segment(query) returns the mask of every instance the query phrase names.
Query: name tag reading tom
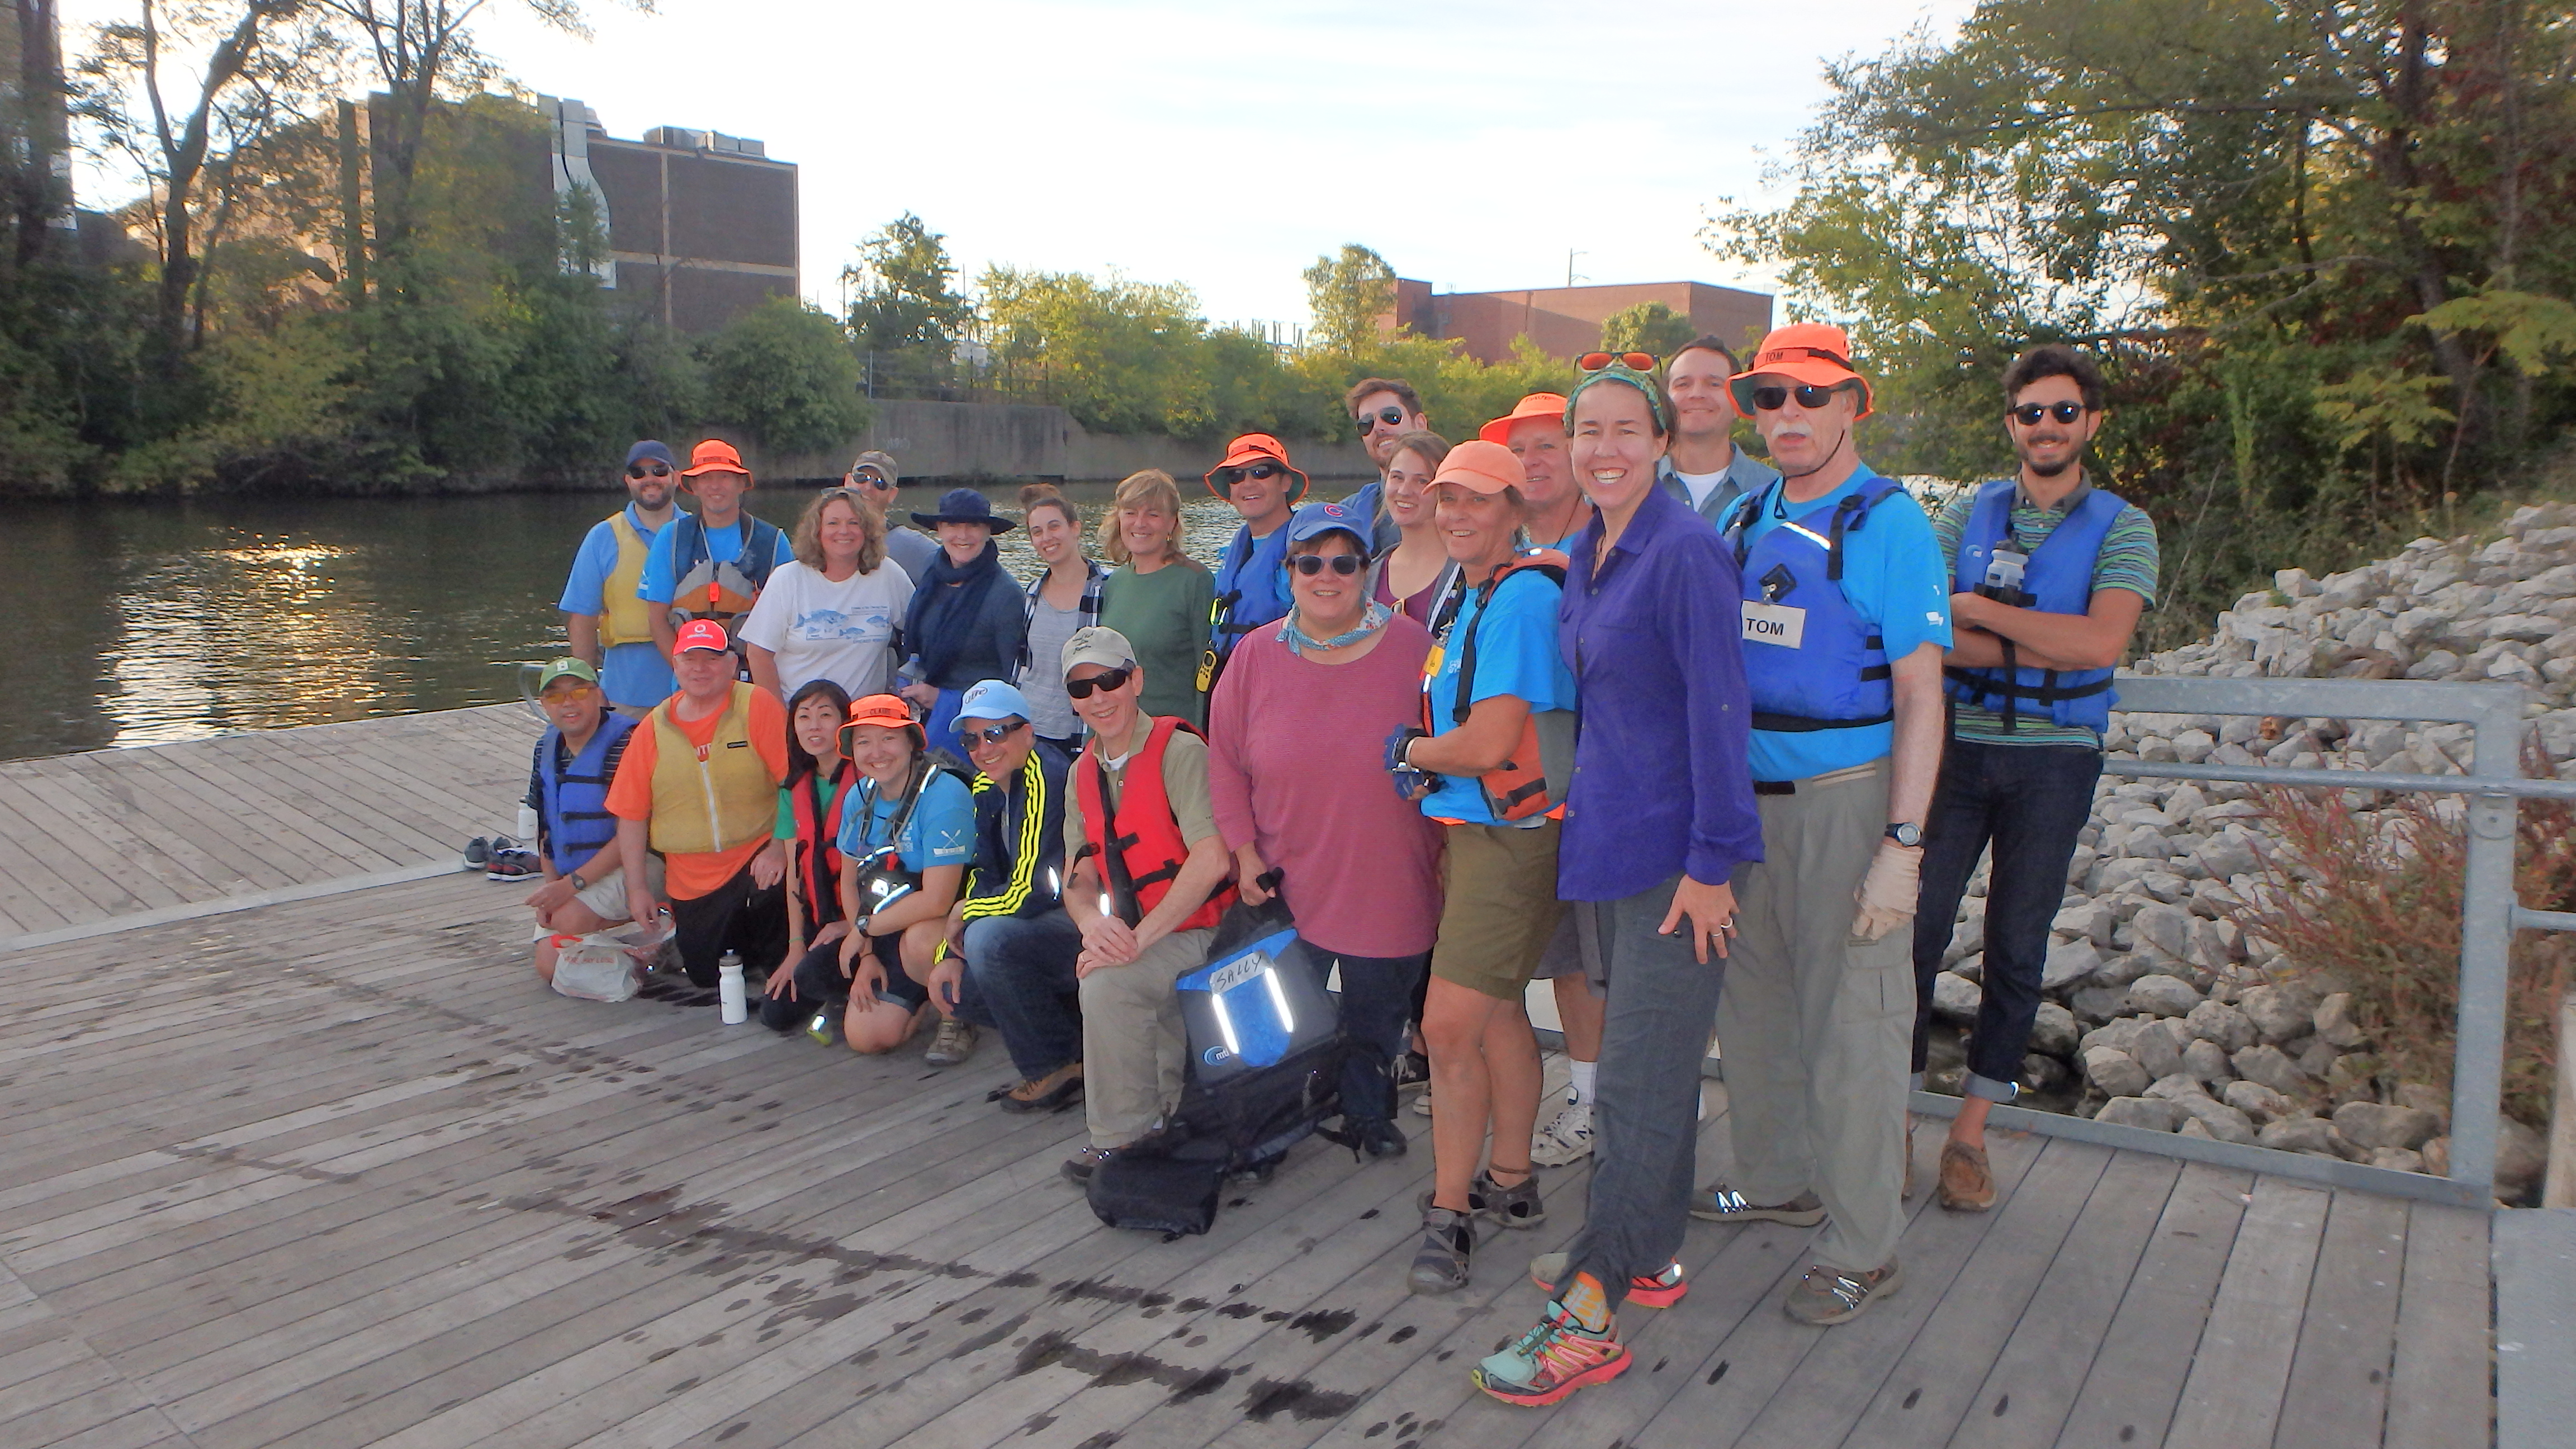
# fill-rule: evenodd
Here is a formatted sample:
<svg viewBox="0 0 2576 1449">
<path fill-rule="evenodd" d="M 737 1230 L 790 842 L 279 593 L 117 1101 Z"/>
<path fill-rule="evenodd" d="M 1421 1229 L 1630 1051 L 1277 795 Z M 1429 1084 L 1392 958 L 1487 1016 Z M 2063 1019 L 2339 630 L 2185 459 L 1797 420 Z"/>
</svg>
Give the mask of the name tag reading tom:
<svg viewBox="0 0 2576 1449">
<path fill-rule="evenodd" d="M 1761 643 L 1793 649 L 1802 648 L 1805 609 L 1786 605 L 1746 602 L 1741 605 L 1742 617 L 1742 639 L 1748 643 Z"/>
</svg>

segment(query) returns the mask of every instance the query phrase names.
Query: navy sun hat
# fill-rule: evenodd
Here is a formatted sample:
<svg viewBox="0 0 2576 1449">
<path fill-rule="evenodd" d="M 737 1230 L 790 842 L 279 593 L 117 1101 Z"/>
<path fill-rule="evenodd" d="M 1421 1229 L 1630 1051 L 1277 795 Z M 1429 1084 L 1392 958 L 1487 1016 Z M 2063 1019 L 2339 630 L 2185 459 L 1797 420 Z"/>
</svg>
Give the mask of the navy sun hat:
<svg viewBox="0 0 2576 1449">
<path fill-rule="evenodd" d="M 630 468 L 643 461 L 661 461 L 676 472 L 681 465 L 669 447 L 660 441 L 646 440 L 633 443 L 626 457 L 625 467 Z"/>
<path fill-rule="evenodd" d="M 1296 510 L 1288 524 L 1286 544 L 1292 546 L 1311 540 L 1331 531 L 1341 531 L 1350 534 L 1363 560 L 1372 556 L 1372 527 L 1359 511 L 1339 501 L 1308 504 Z"/>
<path fill-rule="evenodd" d="M 983 525 L 992 533 L 1006 532 L 1017 526 L 1015 520 L 995 515 L 988 499 L 974 488 L 956 488 L 942 494 L 937 512 L 927 513 L 915 511 L 910 515 L 915 524 L 928 528 L 947 522 L 976 523 Z"/>
</svg>

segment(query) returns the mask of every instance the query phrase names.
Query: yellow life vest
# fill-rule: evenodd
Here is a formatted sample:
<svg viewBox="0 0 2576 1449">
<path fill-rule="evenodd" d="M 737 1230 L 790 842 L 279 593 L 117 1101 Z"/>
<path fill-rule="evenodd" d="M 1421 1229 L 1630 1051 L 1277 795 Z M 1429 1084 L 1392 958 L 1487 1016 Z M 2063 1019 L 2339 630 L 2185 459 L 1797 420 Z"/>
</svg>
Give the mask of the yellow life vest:
<svg viewBox="0 0 2576 1449">
<path fill-rule="evenodd" d="M 736 682 L 729 703 L 704 750 L 685 737 L 671 714 L 679 695 L 654 708 L 649 718 L 657 742 L 649 842 L 657 853 L 719 853 L 772 833 L 776 822 L 778 783 L 748 736 L 750 701 L 756 685 Z"/>
<path fill-rule="evenodd" d="M 608 574 L 603 587 L 604 607 L 601 630 L 602 643 L 609 646 L 653 642 L 648 604 L 638 596 L 642 572 L 650 547 L 650 540 L 635 528 L 627 510 L 622 508 L 607 520 L 618 543 L 617 561 Z"/>
</svg>

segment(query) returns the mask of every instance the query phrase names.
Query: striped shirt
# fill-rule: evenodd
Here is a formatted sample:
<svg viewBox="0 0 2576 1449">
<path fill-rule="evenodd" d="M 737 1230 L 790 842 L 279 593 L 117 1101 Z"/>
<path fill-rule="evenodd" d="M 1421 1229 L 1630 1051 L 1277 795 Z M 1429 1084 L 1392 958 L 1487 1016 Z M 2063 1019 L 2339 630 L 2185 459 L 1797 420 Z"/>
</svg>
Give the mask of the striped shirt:
<svg viewBox="0 0 2576 1449">
<path fill-rule="evenodd" d="M 2126 504 L 2105 535 L 2094 568 L 2092 592 L 2116 588 L 2136 593 L 2150 607 L 2154 604 L 2161 557 L 2155 525 L 2143 509 Z M 1955 707 L 1954 738 L 1992 744 L 2101 746 L 2098 734 L 2086 725 L 2058 726 L 2049 722 L 2045 712 L 2020 711 L 2014 731 L 2005 732 L 2001 713 L 1961 702 Z M 2007 528 L 2017 547 L 2027 554 L 2049 537 L 2090 489 L 2090 484 L 2081 484 L 2054 507 L 2038 506 L 2017 486 Z M 1979 489 L 1962 489 L 1934 518 L 1934 532 L 1954 579 L 1965 528 Z"/>
</svg>

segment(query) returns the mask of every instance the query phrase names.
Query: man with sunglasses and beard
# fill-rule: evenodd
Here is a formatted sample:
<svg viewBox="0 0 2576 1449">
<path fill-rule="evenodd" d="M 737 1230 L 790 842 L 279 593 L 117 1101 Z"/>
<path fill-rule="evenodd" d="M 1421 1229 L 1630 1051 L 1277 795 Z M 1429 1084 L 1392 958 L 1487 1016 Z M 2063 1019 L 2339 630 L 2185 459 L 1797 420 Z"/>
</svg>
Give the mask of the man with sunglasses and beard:
<svg viewBox="0 0 2576 1449">
<path fill-rule="evenodd" d="M 558 606 L 566 615 L 570 654 L 600 670 L 604 694 L 619 711 L 637 719 L 676 691 L 671 663 L 654 644 L 648 604 L 638 596 L 638 587 L 654 536 L 674 517 L 678 462 L 664 443 L 645 439 L 630 447 L 624 471 L 628 505 L 591 527 L 580 546 Z"/>
<path fill-rule="evenodd" d="M 1418 391 L 1405 380 L 1370 377 L 1351 385 L 1344 398 L 1358 436 L 1380 476 L 1342 502 L 1373 523 L 1372 556 L 1382 556 L 1397 544 L 1401 532 L 1387 515 L 1381 501 L 1385 476 L 1396 452 L 1398 440 L 1409 433 L 1429 429 Z"/>
<path fill-rule="evenodd" d="M 1984 1127 L 1992 1103 L 2013 1101 L 2040 1000 L 2044 961 L 2077 835 L 2089 818 L 2110 708 L 2112 671 L 2156 591 L 2160 555 L 2154 524 L 2142 510 L 2091 484 L 2080 460 L 2105 418 L 2103 380 L 2094 360 L 2069 346 L 2045 343 L 2022 354 L 2004 373 L 2005 431 L 2020 461 L 2018 475 L 1965 491 L 1942 510 L 1933 529 L 1951 565 L 1951 610 L 1958 629 L 1946 672 L 1954 719 L 1926 829 L 1921 898 L 1912 944 L 1918 998 L 1912 1064 L 1918 1089 L 1925 1069 L 1930 1002 L 1969 877 L 1990 841 L 1994 852 L 1985 915 L 1981 1000 L 1968 1046 L 1962 1105 L 1939 1155 L 1937 1199 L 1945 1210 L 1986 1211 L 1997 1197 L 1985 1150 Z"/>
<path fill-rule="evenodd" d="M 1269 434 L 1251 433 L 1232 440 L 1223 461 L 1203 477 L 1210 492 L 1230 502 L 1244 521 L 1223 551 L 1213 577 L 1215 598 L 1202 691 L 1208 691 L 1246 634 L 1284 618 L 1289 607 L 1285 568 L 1289 518 L 1310 487 L 1306 475 L 1290 465 L 1285 445 Z"/>
<path fill-rule="evenodd" d="M 1898 1288 L 1907 1046 L 1915 1008 L 1911 956 L 1921 844 L 1944 739 L 1942 656 L 1951 641 L 1948 580 L 1926 514 L 1901 486 L 1862 464 L 1851 436 L 1872 402 L 1840 327 L 1800 323 L 1773 330 L 1731 385 L 1737 405 L 1753 416 L 1783 480 L 1737 500 L 1719 530 L 1739 563 L 1744 669 L 1751 698 L 1749 762 L 1763 831 L 1763 863 L 1739 875 L 1739 929 L 1715 1023 L 1727 1064 L 1735 1175 L 1693 1195 L 1691 1214 L 1715 1222 L 1827 1223 L 1783 1309 L 1813 1326 L 1846 1322 Z"/>
</svg>

